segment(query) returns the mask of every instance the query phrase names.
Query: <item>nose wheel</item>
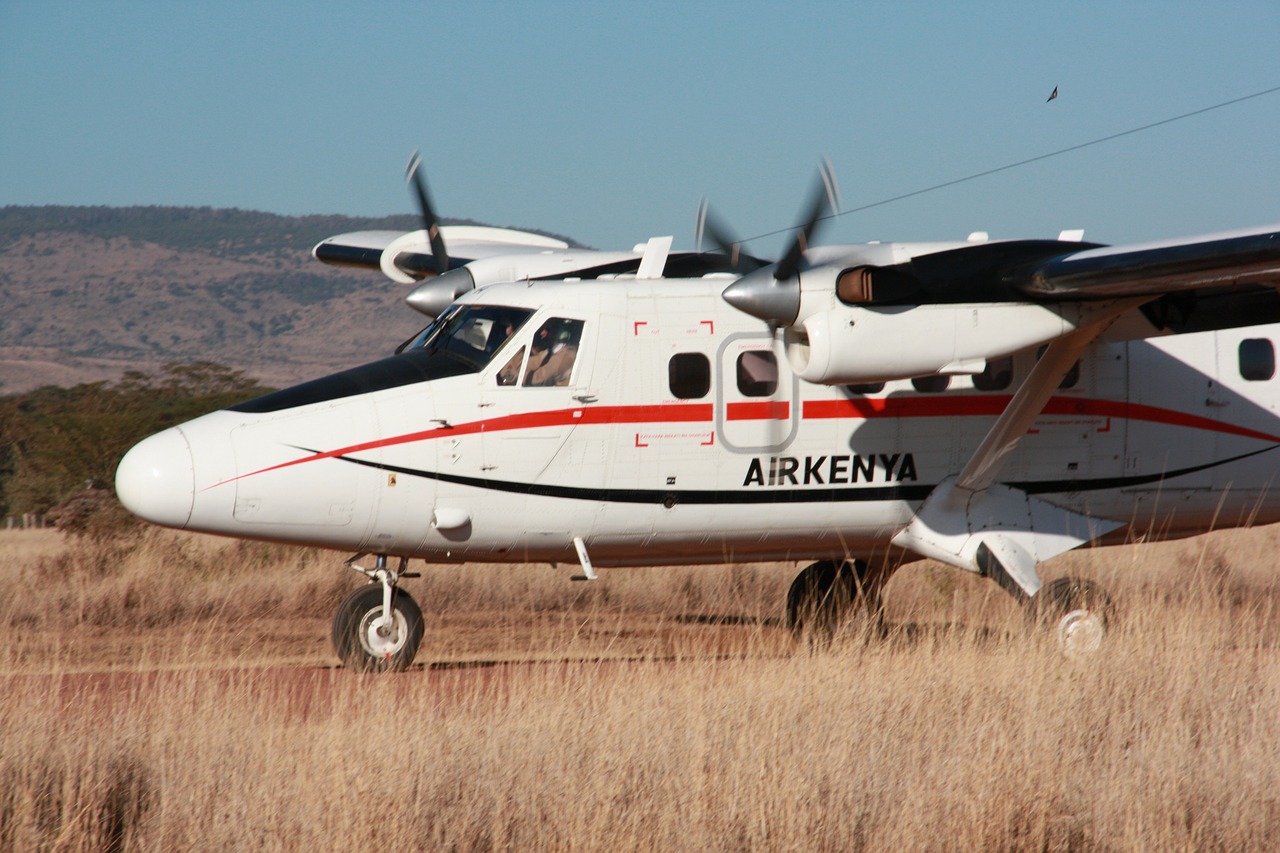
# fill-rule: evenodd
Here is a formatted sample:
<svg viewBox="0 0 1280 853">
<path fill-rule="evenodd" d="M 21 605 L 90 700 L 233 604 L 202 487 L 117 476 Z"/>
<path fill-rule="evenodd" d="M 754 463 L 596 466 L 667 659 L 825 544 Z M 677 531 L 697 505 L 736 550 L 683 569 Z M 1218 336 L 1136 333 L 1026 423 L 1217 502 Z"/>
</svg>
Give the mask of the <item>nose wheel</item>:
<svg viewBox="0 0 1280 853">
<path fill-rule="evenodd" d="M 352 591 L 337 608 L 332 627 L 332 642 L 337 655 L 348 668 L 358 671 L 402 671 L 412 663 L 422 640 L 424 627 L 421 610 L 412 597 L 394 584 L 400 575 L 385 568 L 385 557 L 380 557 L 378 570 L 363 570 L 374 582 Z"/>
</svg>

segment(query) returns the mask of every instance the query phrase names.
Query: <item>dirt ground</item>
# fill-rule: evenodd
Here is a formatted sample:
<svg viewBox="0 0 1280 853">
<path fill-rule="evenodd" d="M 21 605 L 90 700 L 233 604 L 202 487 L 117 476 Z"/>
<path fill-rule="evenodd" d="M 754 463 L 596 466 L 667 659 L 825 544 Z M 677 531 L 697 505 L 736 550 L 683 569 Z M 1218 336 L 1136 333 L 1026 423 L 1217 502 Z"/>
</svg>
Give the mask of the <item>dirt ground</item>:
<svg viewBox="0 0 1280 853">
<path fill-rule="evenodd" d="M 751 570 L 746 595 L 717 599 L 733 568 L 614 570 L 596 584 L 569 584 L 566 572 L 534 567 L 440 568 L 437 577 L 406 581 L 406 588 L 423 607 L 427 629 L 413 671 L 420 674 L 519 662 L 534 664 L 787 655 L 794 650 L 794 640 L 781 623 L 782 602 L 797 565 L 779 564 Z M 0 676 L 291 668 L 321 674 L 340 666 L 330 644 L 332 606 L 319 598 L 307 604 L 266 613 L 241 612 L 223 603 L 201 617 L 152 626 L 148 619 L 84 620 L 8 616 L 0 600 Z M 1155 588 L 1163 595 L 1179 595 L 1207 583 L 1231 585 L 1254 593 L 1274 586 L 1273 556 L 1280 545 L 1280 526 L 1223 532 L 1187 540 L 1073 552 L 1055 561 L 1054 572 L 1096 577 L 1120 599 Z M 887 619 L 899 634 L 959 630 L 1006 632 L 1019 623 L 1020 608 L 990 581 L 923 561 L 900 569 L 888 589 Z M 57 530 L 0 531 L 0 580 L 10 589 L 30 589 L 32 567 L 65 550 L 67 542 Z M 252 587 L 228 600 L 251 603 L 263 595 L 287 596 L 319 586 L 340 597 L 359 580 L 341 571 L 341 555 L 320 554 L 300 569 L 275 572 L 265 593 Z M 158 531 L 175 538 L 202 573 L 219 561 L 209 551 L 229 547 L 227 540 Z M 210 590 L 243 582 L 243 574 L 209 582 Z M 145 568 L 135 586 L 154 585 L 157 569 Z M 36 573 L 36 583 L 59 585 L 63 576 Z"/>
<path fill-rule="evenodd" d="M 688 601 L 664 604 L 667 587 L 688 598 L 690 594 L 662 572 L 663 589 L 647 591 L 632 569 L 592 585 L 568 583 L 567 574 L 542 567 L 489 567 L 487 575 L 450 566 L 434 580 L 405 580 L 405 589 L 420 602 L 427 626 L 413 671 L 425 672 L 517 662 L 538 663 L 783 654 L 793 640 L 780 623 L 781 596 L 794 571 L 784 566 L 763 595 L 770 605 L 758 611 L 708 600 L 690 608 Z M 315 615 L 299 615 L 286 605 L 266 614 L 254 614 L 258 598 L 305 597 L 307 588 L 322 587 L 328 595 L 358 586 L 359 578 L 341 568 L 341 555 L 323 554 L 291 575 L 278 571 L 262 585 L 228 595 L 245 608 L 214 601 L 201 616 L 168 620 L 144 606 L 108 617 L 87 618 L 0 606 L 0 675 L 53 675 L 287 668 L 323 672 L 340 666 L 330 643 L 332 606 L 319 599 L 292 608 L 312 611 Z M 48 568 L 68 547 L 60 532 L 50 530 L 0 531 L 0 578 L 10 589 L 32 589 L 32 583 L 42 584 L 50 607 L 86 608 L 85 599 L 121 598 L 123 608 L 146 587 L 179 587 L 184 583 L 178 570 L 146 568 L 132 576 L 111 580 Z M 217 563 L 209 550 L 227 547 L 226 540 L 160 532 L 179 537 L 185 553 L 204 572 Z M 208 592 L 245 583 L 245 569 L 224 579 L 209 582 Z M 443 584 L 460 588 L 444 592 L 463 602 L 438 604 L 435 597 Z"/>
</svg>

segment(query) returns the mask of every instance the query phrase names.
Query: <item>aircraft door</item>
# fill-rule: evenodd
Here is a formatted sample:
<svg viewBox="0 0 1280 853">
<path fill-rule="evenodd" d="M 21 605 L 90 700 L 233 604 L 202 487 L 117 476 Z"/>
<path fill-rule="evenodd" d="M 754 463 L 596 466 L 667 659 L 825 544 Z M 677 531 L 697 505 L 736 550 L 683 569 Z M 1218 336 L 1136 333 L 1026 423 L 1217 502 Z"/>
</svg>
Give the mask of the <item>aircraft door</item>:
<svg viewBox="0 0 1280 853">
<path fill-rule="evenodd" d="M 785 358 L 779 357 L 773 335 L 766 331 L 739 333 L 726 338 L 719 348 L 716 363 L 716 431 L 723 445 L 731 451 L 742 453 L 771 453 L 783 451 L 795 439 L 799 422 L 798 379 L 791 371 Z"/>
<path fill-rule="evenodd" d="M 587 309 L 580 317 L 557 309 L 535 317 L 490 369 L 483 377 L 478 417 L 485 427 L 481 430 L 485 476 L 512 483 L 533 484 L 541 478 L 588 407 L 597 401 L 592 382 L 600 325 Z"/>
</svg>

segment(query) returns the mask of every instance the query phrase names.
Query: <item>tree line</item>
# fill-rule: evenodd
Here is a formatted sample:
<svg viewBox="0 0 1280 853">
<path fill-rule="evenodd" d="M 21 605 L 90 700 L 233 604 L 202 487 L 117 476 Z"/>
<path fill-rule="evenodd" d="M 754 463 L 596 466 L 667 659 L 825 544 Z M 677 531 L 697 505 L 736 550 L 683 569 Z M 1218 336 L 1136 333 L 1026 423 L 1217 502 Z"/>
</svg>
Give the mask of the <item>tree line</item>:
<svg viewBox="0 0 1280 853">
<path fill-rule="evenodd" d="M 117 383 L 97 382 L 68 387 L 47 386 L 25 393 L 0 397 L 0 517 L 29 513 L 50 514 L 88 492 L 111 496 L 117 463 L 132 445 L 152 433 L 271 390 L 236 369 L 204 361 L 167 364 L 157 376 L 130 370 Z"/>
</svg>

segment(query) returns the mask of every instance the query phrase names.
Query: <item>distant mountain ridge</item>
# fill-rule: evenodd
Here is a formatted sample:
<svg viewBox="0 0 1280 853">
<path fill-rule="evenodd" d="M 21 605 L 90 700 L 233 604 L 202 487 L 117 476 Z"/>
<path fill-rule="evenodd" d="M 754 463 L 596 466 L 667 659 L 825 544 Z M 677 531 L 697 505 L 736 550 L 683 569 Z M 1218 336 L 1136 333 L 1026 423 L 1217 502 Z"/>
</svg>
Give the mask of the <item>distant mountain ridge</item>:
<svg viewBox="0 0 1280 853">
<path fill-rule="evenodd" d="M 325 237 L 356 230 L 410 230 L 418 227 L 418 218 L 407 215 L 367 218 L 332 215 L 290 216 L 234 209 L 179 207 L 124 207 L 0 206 L 0 396 L 48 384 L 65 385 L 119 378 L 127 369 L 158 370 L 164 363 L 209 360 L 237 368 L 269 385 L 282 386 L 383 356 L 427 322 L 401 302 L 408 289 L 377 274 L 326 267 L 310 256 L 310 248 Z M 481 224 L 453 219 L 449 224 Z"/>
<path fill-rule="evenodd" d="M 126 237 L 175 248 L 203 248 L 237 254 L 268 248 L 310 249 L 323 238 L 350 231 L 371 230 L 413 230 L 420 227 L 422 221 L 415 215 L 399 214 L 376 217 L 354 217 L 336 214 L 292 216 L 235 208 L 151 206 L 0 206 L 0 252 L 7 242 L 28 235 L 54 233 L 81 233 L 105 238 Z M 569 238 L 540 229 L 518 228 L 565 241 L 574 246 L 581 246 Z M 476 220 L 442 218 L 442 225 L 484 225 Z"/>
</svg>

